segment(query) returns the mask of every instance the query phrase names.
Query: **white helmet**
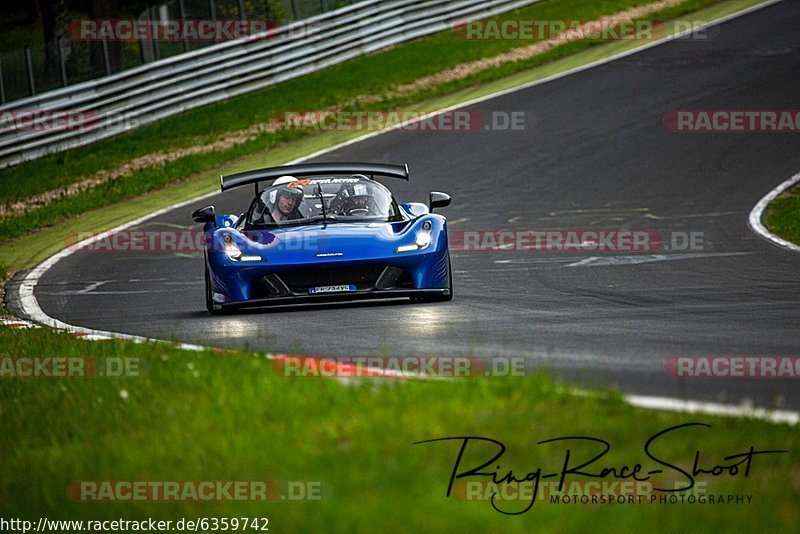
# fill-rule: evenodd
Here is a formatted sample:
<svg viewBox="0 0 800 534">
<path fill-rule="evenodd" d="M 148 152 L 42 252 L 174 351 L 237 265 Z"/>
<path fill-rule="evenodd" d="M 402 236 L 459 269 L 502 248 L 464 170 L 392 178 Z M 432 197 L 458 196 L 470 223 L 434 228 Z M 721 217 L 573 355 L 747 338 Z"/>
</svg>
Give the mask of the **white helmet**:
<svg viewBox="0 0 800 534">
<path fill-rule="evenodd" d="M 278 178 L 273 182 L 272 186 L 274 186 L 291 183 L 297 181 L 297 178 L 289 175 L 285 175 Z"/>
<path fill-rule="evenodd" d="M 277 201 L 278 195 L 285 194 L 294 198 L 297 203 L 301 202 L 303 199 L 303 191 L 302 187 L 287 185 L 298 181 L 295 177 L 287 175 L 278 178 L 272 183 L 269 199 L 270 204 L 274 205 Z"/>
</svg>

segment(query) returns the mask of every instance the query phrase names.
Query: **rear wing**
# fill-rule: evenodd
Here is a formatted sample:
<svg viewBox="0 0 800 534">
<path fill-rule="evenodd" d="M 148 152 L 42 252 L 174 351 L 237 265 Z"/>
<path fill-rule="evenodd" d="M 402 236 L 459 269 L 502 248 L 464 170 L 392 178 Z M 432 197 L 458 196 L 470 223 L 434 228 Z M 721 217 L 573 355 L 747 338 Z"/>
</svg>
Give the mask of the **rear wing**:
<svg viewBox="0 0 800 534">
<path fill-rule="evenodd" d="M 221 192 L 234 188 L 251 184 L 255 184 L 257 194 L 259 182 L 275 179 L 287 175 L 298 177 L 309 176 L 363 174 L 374 179 L 375 175 L 409 180 L 408 164 L 397 165 L 374 163 L 309 163 L 253 170 L 226 176 L 220 175 Z"/>
</svg>

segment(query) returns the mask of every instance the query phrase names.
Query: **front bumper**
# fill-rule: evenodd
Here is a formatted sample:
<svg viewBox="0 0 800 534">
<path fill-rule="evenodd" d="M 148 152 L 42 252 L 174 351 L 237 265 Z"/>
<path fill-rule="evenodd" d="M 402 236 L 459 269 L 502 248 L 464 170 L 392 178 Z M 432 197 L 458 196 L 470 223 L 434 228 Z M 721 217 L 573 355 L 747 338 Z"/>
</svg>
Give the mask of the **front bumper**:
<svg viewBox="0 0 800 534">
<path fill-rule="evenodd" d="M 212 255 L 208 265 L 211 276 L 213 300 L 217 304 L 241 305 L 268 300 L 285 301 L 323 300 L 355 300 L 363 298 L 391 298 L 392 293 L 407 297 L 417 291 L 434 290 L 445 290 L 449 288 L 448 264 L 447 250 L 435 250 L 427 253 L 412 254 L 358 261 L 336 261 L 326 260 L 304 263 L 277 265 L 273 262 L 253 265 L 233 264 L 218 255 Z M 330 293 L 311 293 L 310 288 L 351 284 L 355 290 Z"/>
<path fill-rule="evenodd" d="M 436 297 L 449 295 L 450 289 L 442 289 L 380 290 L 375 289 L 363 291 L 321 294 L 295 295 L 254 299 L 246 301 L 238 301 L 218 303 L 213 304 L 215 309 L 240 309 L 244 308 L 289 305 L 341 302 L 347 302 L 365 300 L 409 298 L 420 297 Z"/>
</svg>

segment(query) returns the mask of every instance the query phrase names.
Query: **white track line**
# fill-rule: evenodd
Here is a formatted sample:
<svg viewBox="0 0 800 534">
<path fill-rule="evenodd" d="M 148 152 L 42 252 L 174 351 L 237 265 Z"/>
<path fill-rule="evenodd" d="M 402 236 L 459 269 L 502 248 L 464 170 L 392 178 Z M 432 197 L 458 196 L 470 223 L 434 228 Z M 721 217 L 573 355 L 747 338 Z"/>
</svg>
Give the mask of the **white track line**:
<svg viewBox="0 0 800 534">
<path fill-rule="evenodd" d="M 597 256 L 586 258 L 576 262 L 568 264 L 566 267 L 586 267 L 609 266 L 623 266 L 666 261 L 673 261 L 722 257 L 748 255 L 752 252 L 738 252 L 716 253 L 709 252 L 705 253 L 701 252 L 694 253 L 684 253 L 637 255 L 605 256 Z"/>
<path fill-rule="evenodd" d="M 675 398 L 628 395 L 623 398 L 627 403 L 637 407 L 678 412 L 740 417 L 762 419 L 774 423 L 783 423 L 795 426 L 800 420 L 800 413 L 791 411 L 768 410 L 760 408 L 737 406 L 713 403 L 674 399 Z"/>
<path fill-rule="evenodd" d="M 41 309 L 34 294 L 37 283 L 51 267 L 77 250 L 107 236 L 123 230 L 170 211 L 219 194 L 213 192 L 169 206 L 82 241 L 55 254 L 30 271 L 23 279 L 18 289 L 22 309 L 34 321 L 52 327 L 84 335 L 91 339 L 105 339 L 114 338 L 140 342 L 166 342 L 158 339 L 121 333 L 102 331 L 71 325 L 49 316 Z M 707 27 L 717 25 L 778 3 L 783 0 L 768 1 L 652 43 L 535 81 L 463 102 L 431 113 L 432 116 L 496 98 L 609 63 L 666 43 Z M 739 407 L 666 398 L 638 396 L 627 396 L 626 401 L 633 405 L 664 410 L 698 411 L 730 416 L 760 418 L 775 422 L 788 422 L 793 425 L 800 417 L 797 412 L 768 412 Z M 399 124 L 393 128 L 370 133 L 297 159 L 285 165 L 296 164 L 333 151 L 417 122 L 428 117 L 424 117 Z M 213 348 L 192 344 L 167 342 L 184 349 L 199 351 Z M 775 413 L 784 414 L 777 420 L 773 417 Z"/>
<path fill-rule="evenodd" d="M 800 172 L 793 176 L 779 185 L 771 191 L 759 201 L 750 213 L 748 222 L 750 227 L 753 232 L 776 245 L 793 251 L 800 252 L 800 246 L 783 239 L 769 231 L 764 225 L 762 221 L 764 212 L 769 203 L 771 202 L 781 194 L 799 182 L 800 182 Z"/>
</svg>

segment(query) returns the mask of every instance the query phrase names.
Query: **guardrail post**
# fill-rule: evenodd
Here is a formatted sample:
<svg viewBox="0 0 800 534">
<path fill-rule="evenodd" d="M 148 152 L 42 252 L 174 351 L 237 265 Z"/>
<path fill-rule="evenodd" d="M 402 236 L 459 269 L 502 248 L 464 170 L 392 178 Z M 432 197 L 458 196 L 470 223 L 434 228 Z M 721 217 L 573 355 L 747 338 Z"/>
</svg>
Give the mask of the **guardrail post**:
<svg viewBox="0 0 800 534">
<path fill-rule="evenodd" d="M 186 16 L 184 0 L 179 0 L 178 4 L 179 10 L 179 16 L 181 21 L 181 25 L 185 25 L 186 21 Z M 183 44 L 184 52 L 188 52 L 190 48 L 188 39 L 183 31 L 184 34 L 183 39 Z"/>
<path fill-rule="evenodd" d="M 300 20 L 300 16 L 298 8 L 296 2 L 296 0 L 290 0 L 293 16 L 294 21 Z"/>
<path fill-rule="evenodd" d="M 102 50 L 105 67 L 106 75 L 111 75 L 111 67 L 107 41 L 104 37 L 101 42 L 102 44 Z"/>
<path fill-rule="evenodd" d="M 24 50 L 26 62 L 26 67 L 29 85 L 30 96 L 34 96 L 36 94 L 35 89 L 34 75 L 33 70 L 30 46 L 25 46 Z"/>
<path fill-rule="evenodd" d="M 63 46 L 63 41 L 60 36 L 57 40 L 57 44 L 58 56 L 60 67 L 60 72 L 61 76 L 62 86 L 66 86 L 68 84 L 66 70 L 64 53 Z"/>
<path fill-rule="evenodd" d="M 159 25 L 153 25 L 154 30 L 153 33 L 153 37 L 152 41 L 153 45 L 154 60 L 160 60 L 160 51 L 158 37 L 158 29 L 154 29 Z M 157 19 L 149 13 L 156 14 L 156 7 L 154 6 L 149 8 L 149 12 L 148 17 L 151 21 L 156 22 L 160 21 L 160 19 Z"/>
<path fill-rule="evenodd" d="M 238 0 L 239 18 L 241 21 L 247 20 L 247 17 L 245 9 L 244 0 Z"/>
<path fill-rule="evenodd" d="M 210 16 L 211 20 L 216 20 L 216 5 L 215 0 L 208 0 L 209 4 L 209 6 Z M 218 41 L 216 37 L 217 33 L 215 29 L 214 34 L 213 42 L 217 44 Z"/>
<path fill-rule="evenodd" d="M 145 48 L 144 41 L 145 37 L 142 37 L 138 40 L 140 56 L 141 64 L 143 65 L 147 63 L 146 58 Z"/>
<path fill-rule="evenodd" d="M 2 70 L 2 62 L 0 62 L 0 104 L 5 104 L 5 97 L 4 84 Z"/>
<path fill-rule="evenodd" d="M 327 0 L 320 0 L 320 4 L 321 10 L 323 13 L 327 12 L 328 8 Z"/>
</svg>

